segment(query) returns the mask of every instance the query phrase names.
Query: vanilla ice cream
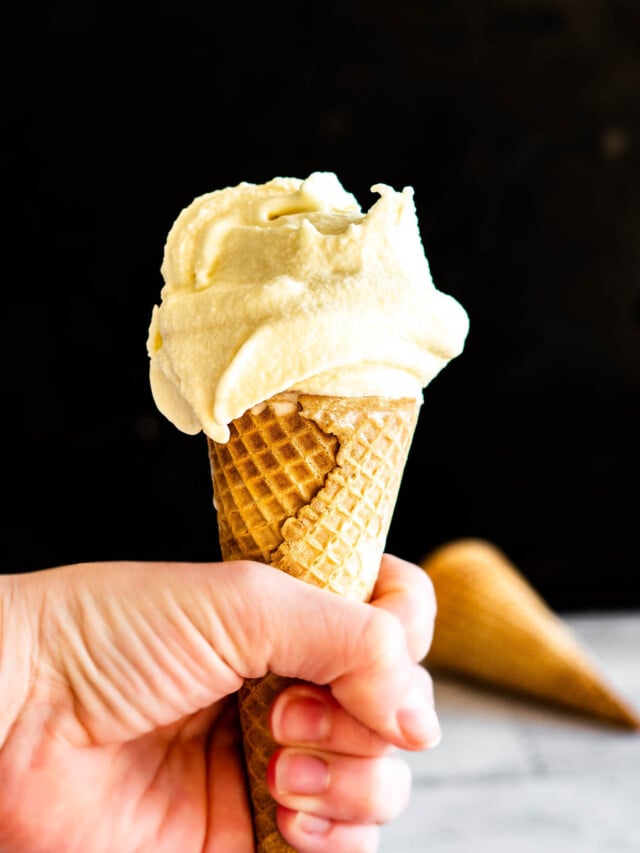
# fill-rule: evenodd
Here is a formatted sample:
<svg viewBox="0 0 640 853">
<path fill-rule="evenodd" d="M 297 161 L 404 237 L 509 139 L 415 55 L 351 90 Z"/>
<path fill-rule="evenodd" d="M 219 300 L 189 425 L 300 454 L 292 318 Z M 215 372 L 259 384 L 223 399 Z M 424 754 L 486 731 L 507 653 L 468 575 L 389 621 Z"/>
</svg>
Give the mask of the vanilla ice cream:
<svg viewBox="0 0 640 853">
<path fill-rule="evenodd" d="M 371 187 L 380 196 L 365 214 L 353 196 L 344 190 L 334 173 L 315 172 L 306 179 L 278 178 L 261 185 L 245 183 L 199 196 L 179 214 L 168 235 L 162 267 L 164 282 L 160 305 L 154 307 L 148 338 L 151 388 L 157 407 L 181 430 L 192 435 L 202 430 L 217 443 L 229 440 L 228 424 L 251 407 L 283 391 L 350 397 L 376 396 L 421 398 L 423 388 L 462 350 L 468 330 L 468 315 L 457 301 L 434 287 L 418 228 L 412 188 L 397 192 L 382 183 Z"/>
</svg>

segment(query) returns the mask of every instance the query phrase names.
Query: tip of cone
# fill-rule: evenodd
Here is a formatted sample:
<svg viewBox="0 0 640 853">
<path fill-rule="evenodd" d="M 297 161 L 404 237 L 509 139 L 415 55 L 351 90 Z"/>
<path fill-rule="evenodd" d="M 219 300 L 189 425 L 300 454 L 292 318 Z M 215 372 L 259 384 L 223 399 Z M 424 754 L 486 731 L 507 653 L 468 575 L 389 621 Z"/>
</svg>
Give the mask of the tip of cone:
<svg viewBox="0 0 640 853">
<path fill-rule="evenodd" d="M 594 659 L 560 617 L 550 609 L 524 576 L 499 547 L 484 539 L 466 538 L 445 543 L 426 555 L 421 564 L 433 582 L 438 608 L 433 644 L 425 664 L 453 674 L 472 678 L 478 682 L 571 709 L 625 728 L 640 731 L 640 715 L 623 700 L 601 675 Z"/>
</svg>

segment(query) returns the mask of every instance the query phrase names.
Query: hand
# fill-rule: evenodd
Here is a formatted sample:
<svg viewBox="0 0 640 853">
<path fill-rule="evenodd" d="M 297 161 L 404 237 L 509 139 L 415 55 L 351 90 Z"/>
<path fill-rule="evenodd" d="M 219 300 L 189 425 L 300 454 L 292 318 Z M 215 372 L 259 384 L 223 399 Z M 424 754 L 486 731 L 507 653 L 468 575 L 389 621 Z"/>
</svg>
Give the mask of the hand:
<svg viewBox="0 0 640 853">
<path fill-rule="evenodd" d="M 270 783 L 279 807 L 280 831 L 302 853 L 372 851 L 376 845 L 376 825 L 393 817 L 407 804 L 409 773 L 391 749 L 423 749 L 438 738 L 429 679 L 418 663 L 429 648 L 434 613 L 433 594 L 423 571 L 387 555 L 371 605 L 360 604 L 304 584 L 258 563 L 178 564 L 112 563 L 77 565 L 0 579 L 0 850 L 16 853 L 142 853 L 146 851 L 252 853 L 253 837 L 243 774 L 235 695 L 244 678 L 262 676 L 268 669 L 311 683 L 291 686 L 273 705 L 273 735 L 283 746 L 270 765 Z"/>
</svg>

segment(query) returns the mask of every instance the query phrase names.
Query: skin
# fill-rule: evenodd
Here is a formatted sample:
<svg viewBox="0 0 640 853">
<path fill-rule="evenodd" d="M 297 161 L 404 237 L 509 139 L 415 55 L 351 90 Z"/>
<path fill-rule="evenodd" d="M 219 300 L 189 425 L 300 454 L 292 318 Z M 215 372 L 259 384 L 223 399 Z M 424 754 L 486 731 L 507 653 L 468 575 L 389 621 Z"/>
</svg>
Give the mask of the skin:
<svg viewBox="0 0 640 853">
<path fill-rule="evenodd" d="M 419 568 L 386 554 L 370 604 L 351 601 L 302 583 L 255 562 L 205 564 L 105 563 L 74 565 L 0 579 L 0 849 L 17 853 L 147 853 L 253 852 L 254 846 L 242 759 L 235 694 L 244 679 L 272 671 L 299 679 L 276 699 L 271 714 L 272 733 L 279 746 L 267 771 L 282 834 L 300 853 L 368 853 L 377 849 L 379 825 L 395 818 L 408 803 L 411 773 L 396 751 L 425 749 L 439 740 L 430 679 L 421 664 L 431 641 L 435 604 L 429 580 Z"/>
</svg>

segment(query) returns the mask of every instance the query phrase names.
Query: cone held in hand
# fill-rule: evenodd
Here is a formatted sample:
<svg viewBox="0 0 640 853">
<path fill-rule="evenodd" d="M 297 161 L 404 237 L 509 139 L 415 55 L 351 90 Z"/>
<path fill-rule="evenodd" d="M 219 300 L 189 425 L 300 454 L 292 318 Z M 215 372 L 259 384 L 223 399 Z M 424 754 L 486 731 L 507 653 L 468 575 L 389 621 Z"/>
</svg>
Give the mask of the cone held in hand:
<svg viewBox="0 0 640 853">
<path fill-rule="evenodd" d="M 367 600 L 373 591 L 419 409 L 419 402 L 413 399 L 341 398 L 285 393 L 255 407 L 230 424 L 230 440 L 224 445 L 208 439 L 209 453 L 221 550 L 224 560 L 251 559 L 263 561 L 306 582 L 360 600 Z M 275 748 L 268 731 L 268 712 L 274 698 L 288 682 L 285 678 L 270 673 L 262 679 L 248 680 L 240 692 L 240 712 L 247 769 L 250 785 L 258 853 L 275 853 L 292 850 L 277 830 L 275 802 L 271 799 L 266 780 L 267 763 Z"/>
<path fill-rule="evenodd" d="M 595 662 L 558 615 L 554 614 L 522 575 L 500 550 L 487 542 L 469 539 L 456 541 L 442 546 L 426 557 L 422 564 L 434 584 L 438 609 L 432 646 L 425 662 L 430 669 L 448 671 L 572 709 L 626 728 L 640 729 L 640 717 L 618 696 L 599 671 Z"/>
</svg>

